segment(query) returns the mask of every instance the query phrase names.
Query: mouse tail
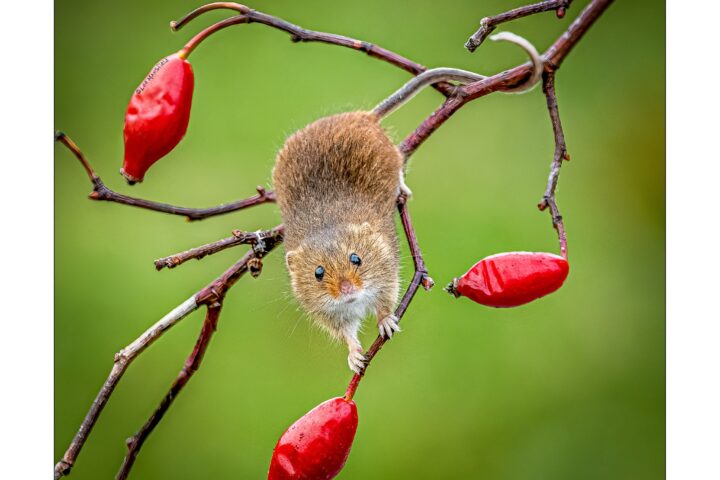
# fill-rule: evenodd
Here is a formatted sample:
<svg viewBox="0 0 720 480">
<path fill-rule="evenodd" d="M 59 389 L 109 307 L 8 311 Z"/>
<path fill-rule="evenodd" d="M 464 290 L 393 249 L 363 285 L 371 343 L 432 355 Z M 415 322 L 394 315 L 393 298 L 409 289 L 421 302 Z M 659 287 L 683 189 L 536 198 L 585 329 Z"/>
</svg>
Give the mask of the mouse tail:
<svg viewBox="0 0 720 480">
<path fill-rule="evenodd" d="M 408 102 L 427 86 L 440 82 L 455 81 L 465 84 L 479 81 L 489 77 L 477 73 L 460 69 L 443 67 L 428 70 L 414 77 L 399 89 L 375 107 L 372 111 L 381 119 L 389 115 Z M 489 38 L 494 41 L 506 41 L 519 46 L 529 55 L 533 68 L 532 73 L 528 80 L 511 89 L 504 90 L 505 93 L 522 93 L 531 89 L 537 84 L 541 77 L 543 69 L 543 60 L 535 47 L 526 39 L 510 32 L 501 32 Z"/>
</svg>

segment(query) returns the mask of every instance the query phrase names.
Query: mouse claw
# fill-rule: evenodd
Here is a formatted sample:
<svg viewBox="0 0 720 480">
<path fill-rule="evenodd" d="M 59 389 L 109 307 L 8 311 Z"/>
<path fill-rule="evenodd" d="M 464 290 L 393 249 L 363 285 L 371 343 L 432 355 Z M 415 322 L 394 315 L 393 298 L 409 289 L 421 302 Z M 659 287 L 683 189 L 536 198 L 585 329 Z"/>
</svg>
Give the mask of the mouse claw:
<svg viewBox="0 0 720 480">
<path fill-rule="evenodd" d="M 349 367 L 353 372 L 357 374 L 361 374 L 365 367 L 365 357 L 363 354 L 361 349 L 351 349 L 348 355 L 348 363 Z"/>
<path fill-rule="evenodd" d="M 387 316 L 378 322 L 378 328 L 380 336 L 388 339 L 392 338 L 393 334 L 396 332 L 400 332 L 401 330 L 398 324 L 398 318 L 393 314 Z"/>
</svg>

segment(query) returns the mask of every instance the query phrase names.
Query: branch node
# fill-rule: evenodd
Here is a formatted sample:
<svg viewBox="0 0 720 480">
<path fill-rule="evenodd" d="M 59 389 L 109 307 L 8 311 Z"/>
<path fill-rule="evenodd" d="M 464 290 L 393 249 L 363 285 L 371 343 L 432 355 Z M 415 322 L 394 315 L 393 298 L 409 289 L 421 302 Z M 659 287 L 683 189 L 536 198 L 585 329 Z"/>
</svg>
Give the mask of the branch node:
<svg viewBox="0 0 720 480">
<path fill-rule="evenodd" d="M 254 234 L 256 238 L 252 243 L 252 249 L 255 254 L 259 257 L 266 252 L 266 247 L 262 237 L 262 231 L 258 230 Z"/>
<path fill-rule="evenodd" d="M 433 279 L 426 273 L 424 273 L 421 282 L 421 284 L 426 291 L 427 291 L 431 290 L 434 286 L 435 283 Z"/>
<path fill-rule="evenodd" d="M 62 476 L 66 476 L 70 474 L 73 465 L 64 460 L 60 460 L 55 467 L 55 479 L 59 478 Z"/>
<path fill-rule="evenodd" d="M 553 73 L 559 69 L 559 65 L 557 63 L 543 55 L 543 59 L 544 71 L 546 73 Z"/>
</svg>

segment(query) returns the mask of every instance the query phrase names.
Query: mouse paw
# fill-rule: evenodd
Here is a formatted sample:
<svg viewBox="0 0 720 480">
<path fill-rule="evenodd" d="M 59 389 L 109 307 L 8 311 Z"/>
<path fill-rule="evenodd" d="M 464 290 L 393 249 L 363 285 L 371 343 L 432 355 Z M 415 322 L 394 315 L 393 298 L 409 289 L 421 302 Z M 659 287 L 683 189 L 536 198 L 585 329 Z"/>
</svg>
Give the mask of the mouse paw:
<svg viewBox="0 0 720 480">
<path fill-rule="evenodd" d="M 349 351 L 348 358 L 348 363 L 349 367 L 354 373 L 359 374 L 364 370 L 365 366 L 365 356 L 364 356 L 361 348 L 354 348 Z"/>
<path fill-rule="evenodd" d="M 391 338 L 395 332 L 400 332 L 401 330 L 398 324 L 398 318 L 393 314 L 392 314 L 385 317 L 378 322 L 378 327 L 379 333 L 382 337 Z"/>
</svg>

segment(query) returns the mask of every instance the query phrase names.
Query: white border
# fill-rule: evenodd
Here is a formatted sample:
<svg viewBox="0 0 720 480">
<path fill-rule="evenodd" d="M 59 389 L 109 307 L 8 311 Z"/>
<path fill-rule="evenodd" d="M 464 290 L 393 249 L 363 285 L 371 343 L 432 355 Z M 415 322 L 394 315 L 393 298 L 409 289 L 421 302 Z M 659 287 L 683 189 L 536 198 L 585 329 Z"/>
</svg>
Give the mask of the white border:
<svg viewBox="0 0 720 480">
<path fill-rule="evenodd" d="M 719 227 L 720 213 L 720 146 L 720 104 L 715 84 L 720 78 L 720 63 L 716 52 L 720 6 L 712 1 L 692 2 L 672 0 L 668 2 L 668 122 L 668 304 L 667 344 L 668 360 L 668 478 L 677 480 L 720 478 L 720 360 L 720 316 L 716 302 L 720 297 Z M 0 248 L 4 254 L 0 266 L 3 283 L 0 291 L 2 347 L 0 351 L 1 419 L 0 451 L 4 478 L 48 478 L 54 461 L 52 441 L 53 275 L 52 239 L 53 223 L 53 56 L 53 4 L 43 0 L 34 2 L 30 18 L 21 1 L 4 5 L 0 43 L 3 47 L 0 83 L 4 103 L 0 112 L 1 171 L 0 204 L 2 208 Z M 621 8 L 622 0 L 613 8 Z"/>
<path fill-rule="evenodd" d="M 53 2 L 40 0 L 33 2 L 32 7 L 22 2 L 4 2 L 2 9 L 0 87 L 2 102 L 0 109 L 0 186 L 0 275 L 3 281 L 0 287 L 0 426 L 0 453 L 3 478 L 49 478 L 51 474 L 53 449 L 53 125 Z"/>
<path fill-rule="evenodd" d="M 668 289 L 667 356 L 667 415 L 668 478 L 675 480 L 720 478 L 720 341 L 720 317 L 718 306 L 720 299 L 720 237 L 718 224 L 720 219 L 720 147 L 720 110 L 718 91 L 714 84 L 720 79 L 720 63 L 717 59 L 719 5 L 715 2 L 707 1 L 692 2 L 671 0 L 667 6 L 668 101 L 667 105 L 668 147 L 667 191 L 668 245 L 667 280 Z"/>
</svg>

